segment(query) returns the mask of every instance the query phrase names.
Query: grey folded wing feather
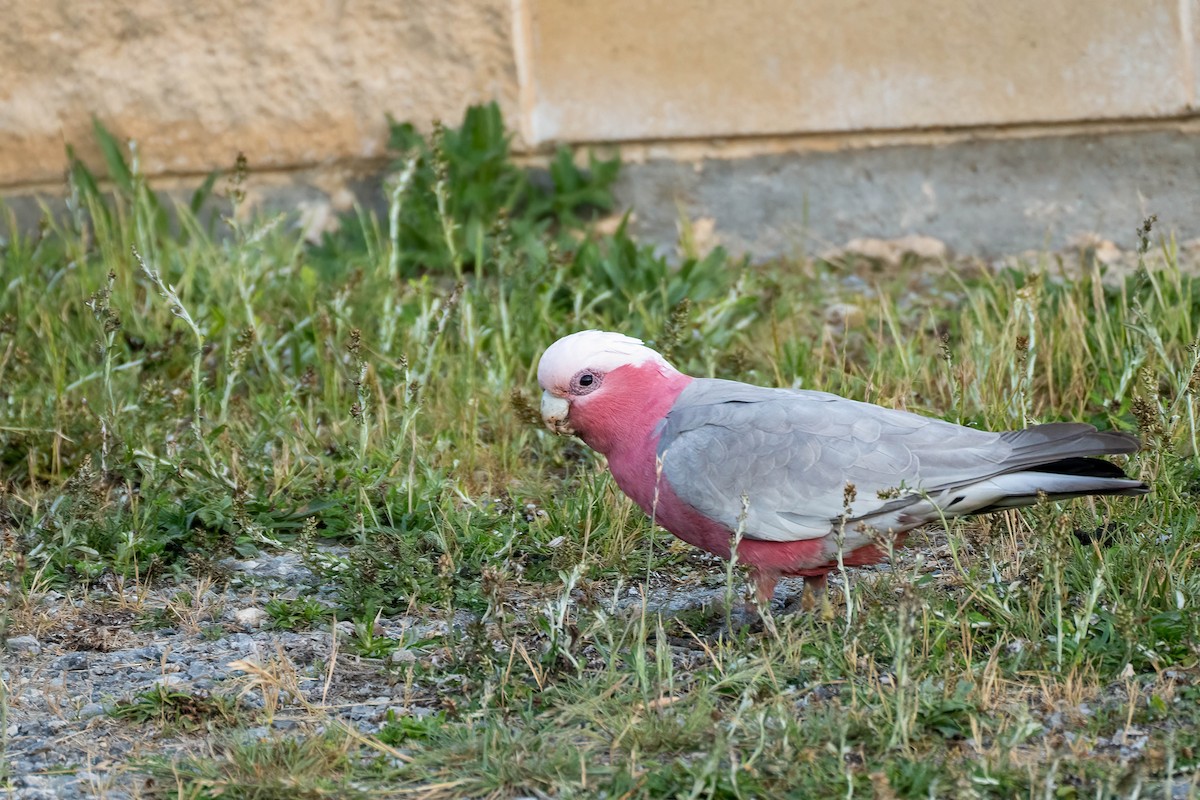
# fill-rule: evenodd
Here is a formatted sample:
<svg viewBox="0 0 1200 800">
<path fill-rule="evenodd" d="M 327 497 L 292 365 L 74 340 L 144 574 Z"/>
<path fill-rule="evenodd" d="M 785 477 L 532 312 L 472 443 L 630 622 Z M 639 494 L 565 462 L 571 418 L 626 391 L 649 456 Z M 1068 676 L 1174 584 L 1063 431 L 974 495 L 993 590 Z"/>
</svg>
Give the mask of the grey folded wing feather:
<svg viewBox="0 0 1200 800">
<path fill-rule="evenodd" d="M 853 483 L 855 496 L 848 509 L 850 520 L 869 518 L 993 476 L 1061 459 L 1107 452 L 1129 452 L 1136 449 L 1136 440 L 1123 434 L 1098 433 L 1089 425 L 1063 423 L 1004 433 L 982 431 L 935 419 L 817 392 L 762 388 L 730 381 L 697 379 L 686 388 L 663 421 L 658 449 L 664 477 L 678 497 L 703 514 L 750 538 L 789 542 L 826 536 L 847 510 L 846 486 Z"/>
</svg>

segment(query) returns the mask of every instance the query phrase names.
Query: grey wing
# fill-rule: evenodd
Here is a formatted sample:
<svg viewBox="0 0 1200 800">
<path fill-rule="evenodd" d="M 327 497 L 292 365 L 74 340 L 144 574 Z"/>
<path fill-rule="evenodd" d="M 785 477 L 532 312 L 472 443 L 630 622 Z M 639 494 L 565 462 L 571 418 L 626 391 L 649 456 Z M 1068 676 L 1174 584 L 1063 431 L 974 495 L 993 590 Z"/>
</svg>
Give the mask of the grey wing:
<svg viewBox="0 0 1200 800">
<path fill-rule="evenodd" d="M 848 518 L 861 518 L 920 501 L 923 497 L 1002 472 L 1013 449 L 1004 436 L 822 393 L 768 389 L 733 382 L 697 379 L 684 391 L 665 419 L 658 448 L 664 476 L 676 494 L 695 509 L 750 538 L 789 541 L 827 536 L 847 508 L 847 485 L 855 486 Z"/>
</svg>

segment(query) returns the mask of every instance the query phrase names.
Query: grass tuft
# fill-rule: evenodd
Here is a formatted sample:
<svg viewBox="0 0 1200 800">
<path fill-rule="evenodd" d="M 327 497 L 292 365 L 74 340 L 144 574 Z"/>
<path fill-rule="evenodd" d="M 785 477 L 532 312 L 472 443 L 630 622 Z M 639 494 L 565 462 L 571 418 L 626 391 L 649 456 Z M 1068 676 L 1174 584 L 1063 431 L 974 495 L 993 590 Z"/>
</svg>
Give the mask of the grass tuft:
<svg viewBox="0 0 1200 800">
<path fill-rule="evenodd" d="M 165 684 L 159 684 L 127 702 L 117 704 L 111 711 L 111 717 L 137 723 L 155 722 L 163 727 L 186 731 L 232 726 L 242 721 L 245 716 L 239 708 L 237 698 L 218 694 L 177 690 Z"/>
</svg>

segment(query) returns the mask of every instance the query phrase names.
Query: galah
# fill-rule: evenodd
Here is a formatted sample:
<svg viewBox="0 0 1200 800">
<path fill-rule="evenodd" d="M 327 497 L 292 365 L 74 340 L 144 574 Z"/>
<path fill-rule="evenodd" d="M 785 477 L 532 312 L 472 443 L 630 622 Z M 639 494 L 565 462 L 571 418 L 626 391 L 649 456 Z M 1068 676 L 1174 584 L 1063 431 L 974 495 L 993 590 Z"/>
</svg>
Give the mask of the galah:
<svg viewBox="0 0 1200 800">
<path fill-rule="evenodd" d="M 1131 434 L 1102 431 L 1083 423 L 1049 423 L 1009 432 L 990 432 L 817 391 L 766 388 L 734 381 L 688 377 L 638 339 L 617 333 L 588 330 L 562 337 L 543 353 L 538 368 L 543 421 L 558 434 L 574 434 L 605 457 L 618 487 L 658 523 L 683 541 L 727 559 L 736 540 L 738 561 L 748 565 L 760 602 L 769 602 L 781 576 L 805 576 L 807 589 L 819 591 L 839 560 L 848 567 L 876 563 L 886 557 L 885 536 L 899 546 L 910 529 L 942 519 L 1031 505 L 1042 497 L 1057 500 L 1088 495 L 1141 495 L 1150 489 L 1111 463 L 1090 456 L 1136 452 L 1140 442 Z"/>
</svg>

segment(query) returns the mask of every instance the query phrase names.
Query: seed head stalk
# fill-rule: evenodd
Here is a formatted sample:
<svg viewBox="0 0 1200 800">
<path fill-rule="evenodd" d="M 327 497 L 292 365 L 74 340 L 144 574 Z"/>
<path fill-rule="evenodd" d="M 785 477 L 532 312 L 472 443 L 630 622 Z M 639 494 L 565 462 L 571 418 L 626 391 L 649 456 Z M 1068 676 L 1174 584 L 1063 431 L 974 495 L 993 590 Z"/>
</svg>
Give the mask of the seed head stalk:
<svg viewBox="0 0 1200 800">
<path fill-rule="evenodd" d="M 104 414 L 100 415 L 102 445 L 101 454 L 101 469 L 107 472 L 109 454 L 112 440 L 117 436 L 117 421 L 118 409 L 113 387 L 112 378 L 116 336 L 121 327 L 120 315 L 110 306 L 116 278 L 116 272 L 109 270 L 106 286 L 90 297 L 86 303 L 102 327 L 102 335 L 99 345 L 103 358 L 103 367 L 102 378 L 107 404 Z"/>
<path fill-rule="evenodd" d="M 845 527 L 852 514 L 852 508 L 857 496 L 857 487 L 852 483 L 847 483 L 844 488 L 843 495 L 843 513 L 839 518 L 835 538 L 837 549 L 837 561 L 838 569 L 843 581 L 844 593 L 846 608 L 846 633 L 849 634 L 853 626 L 854 612 L 854 602 L 852 593 L 850 577 L 845 565 Z"/>
<path fill-rule="evenodd" d="M 734 580 L 737 565 L 739 548 L 745 534 L 745 525 L 749 509 L 749 499 L 747 494 L 743 493 L 740 498 L 741 506 L 734 534 L 731 541 L 730 556 L 726 563 L 725 588 L 724 602 L 725 610 L 725 622 L 726 630 L 732 632 L 732 618 L 734 598 Z M 766 628 L 773 635 L 777 636 L 772 619 Z M 759 610 L 765 622 L 770 619 Z M 769 610 L 769 600 L 764 606 Z"/>
<path fill-rule="evenodd" d="M 447 250 L 457 278 L 460 282 L 463 276 L 461 259 L 458 249 L 456 234 L 457 224 L 453 218 L 450 207 L 450 187 L 449 162 L 445 152 L 445 129 L 440 121 L 435 121 L 432 139 L 432 157 L 435 176 L 434 192 L 438 214 Z"/>
<path fill-rule="evenodd" d="M 196 345 L 192 366 L 193 412 L 193 434 L 202 441 L 201 429 L 202 409 L 202 369 L 203 353 L 206 337 L 178 296 L 173 286 L 166 284 L 159 272 L 148 265 L 134 245 L 132 253 L 142 272 L 155 287 L 159 294 L 168 302 L 171 313 L 185 323 L 195 338 Z"/>
<path fill-rule="evenodd" d="M 365 360 L 358 363 L 359 370 L 357 378 L 354 383 L 356 392 L 356 403 L 352 411 L 359 428 L 358 445 L 358 466 L 361 470 L 366 463 L 369 446 L 370 423 L 366 382 L 368 375 L 368 365 Z"/>
<path fill-rule="evenodd" d="M 388 284 L 385 292 L 380 346 L 384 354 L 390 354 L 396 330 L 396 322 L 399 316 L 396 311 L 396 293 L 401 274 L 400 221 L 404 197 L 415 173 L 418 158 L 414 155 L 407 162 L 391 188 L 388 209 L 389 235 L 389 250 L 387 270 Z"/>
<path fill-rule="evenodd" d="M 193 334 L 196 345 L 192 363 L 192 393 L 193 397 L 192 430 L 196 443 L 204 454 L 213 475 L 218 476 L 222 474 L 210 449 L 203 435 L 202 423 L 203 411 L 203 378 L 202 374 L 203 354 L 206 339 L 205 335 L 180 299 L 173 286 L 166 283 L 159 272 L 148 265 L 135 246 L 130 249 L 142 272 L 168 304 L 172 314 L 183 321 Z M 226 477 L 225 481 L 231 486 L 237 486 Z"/>
</svg>

